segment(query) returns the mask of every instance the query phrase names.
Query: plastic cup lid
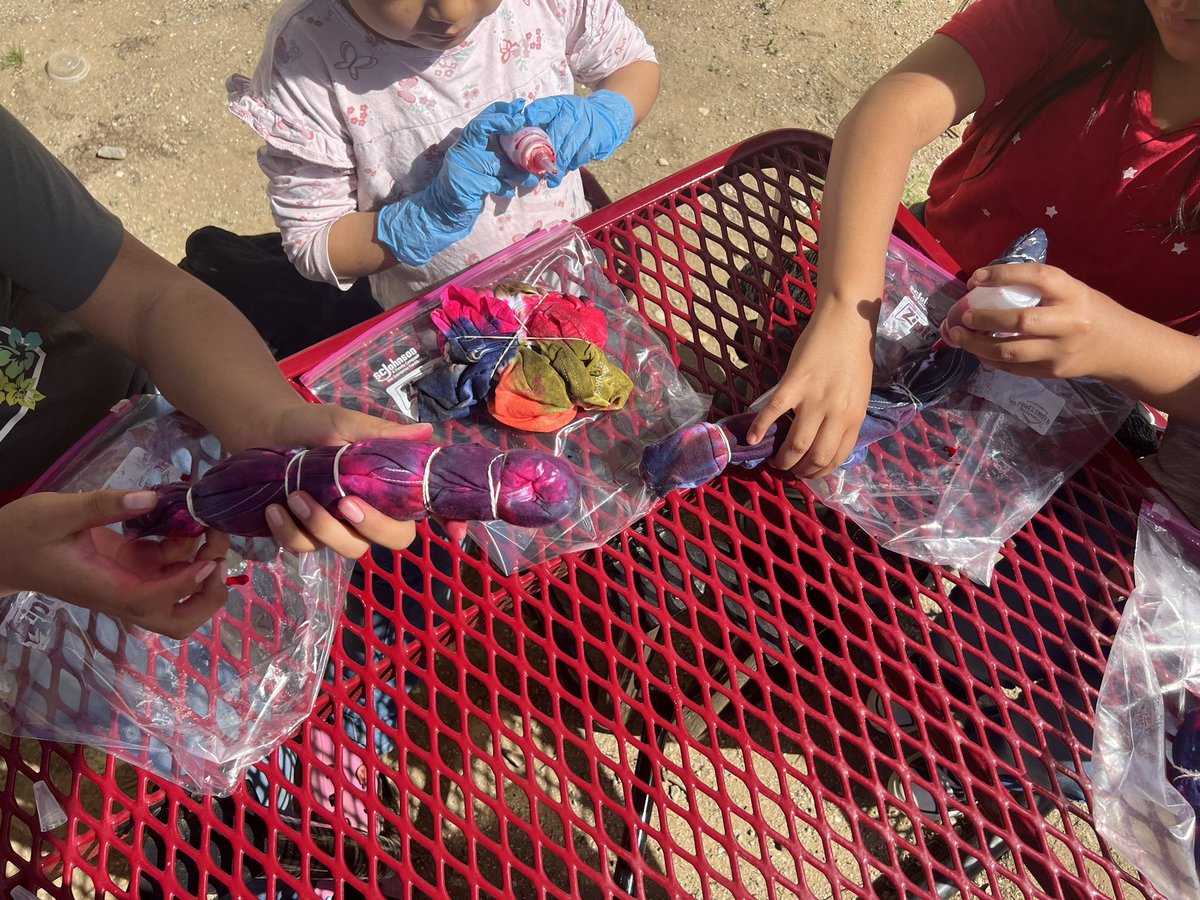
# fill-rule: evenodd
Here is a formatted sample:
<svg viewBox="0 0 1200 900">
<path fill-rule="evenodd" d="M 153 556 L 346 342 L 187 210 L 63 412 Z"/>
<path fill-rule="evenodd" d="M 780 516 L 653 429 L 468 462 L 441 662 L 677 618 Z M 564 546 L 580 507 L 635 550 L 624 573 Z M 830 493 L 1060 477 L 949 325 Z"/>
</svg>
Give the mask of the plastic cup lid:
<svg viewBox="0 0 1200 900">
<path fill-rule="evenodd" d="M 52 80 L 63 83 L 75 82 L 84 78 L 90 70 L 90 64 L 86 58 L 77 52 L 65 49 L 57 51 L 50 56 L 46 65 L 47 73 Z"/>
</svg>

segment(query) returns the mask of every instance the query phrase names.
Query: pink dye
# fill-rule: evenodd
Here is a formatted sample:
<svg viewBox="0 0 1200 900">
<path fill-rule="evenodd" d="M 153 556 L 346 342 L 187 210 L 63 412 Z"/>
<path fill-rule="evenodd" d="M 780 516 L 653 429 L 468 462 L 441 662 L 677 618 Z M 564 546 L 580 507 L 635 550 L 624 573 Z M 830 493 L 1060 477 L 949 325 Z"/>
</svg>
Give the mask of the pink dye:
<svg viewBox="0 0 1200 900">
<path fill-rule="evenodd" d="M 547 133 L 539 127 L 527 126 L 510 135 L 499 135 L 499 141 L 502 148 L 515 165 L 531 173 L 542 177 L 557 173 L 555 151 Z"/>
</svg>

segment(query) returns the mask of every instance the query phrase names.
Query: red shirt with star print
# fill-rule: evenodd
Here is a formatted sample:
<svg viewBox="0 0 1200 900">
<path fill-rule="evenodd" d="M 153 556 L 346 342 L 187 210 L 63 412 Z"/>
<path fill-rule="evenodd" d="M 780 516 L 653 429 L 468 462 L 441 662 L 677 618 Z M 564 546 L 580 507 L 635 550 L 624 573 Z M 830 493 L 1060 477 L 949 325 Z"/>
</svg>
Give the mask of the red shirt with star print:
<svg viewBox="0 0 1200 900">
<path fill-rule="evenodd" d="M 1200 120 L 1167 134 L 1154 123 L 1150 101 L 1152 49 L 1139 50 L 1117 75 L 1106 94 L 1109 69 L 1043 109 L 1013 137 L 990 169 L 985 169 L 992 137 L 983 127 L 1005 107 L 1096 54 L 1105 43 L 1078 36 L 1058 13 L 1052 0 L 977 0 L 939 30 L 968 50 L 984 77 L 986 96 L 957 149 L 935 170 L 925 217 L 929 229 L 968 273 L 1001 254 L 1013 239 L 1039 225 L 1048 232 L 1049 261 L 1136 312 L 1194 333 L 1200 331 L 1200 232 L 1169 235 L 1169 225 L 1181 192 L 1200 159 Z M 1200 185 L 1188 185 L 1192 204 L 1200 197 Z"/>
</svg>

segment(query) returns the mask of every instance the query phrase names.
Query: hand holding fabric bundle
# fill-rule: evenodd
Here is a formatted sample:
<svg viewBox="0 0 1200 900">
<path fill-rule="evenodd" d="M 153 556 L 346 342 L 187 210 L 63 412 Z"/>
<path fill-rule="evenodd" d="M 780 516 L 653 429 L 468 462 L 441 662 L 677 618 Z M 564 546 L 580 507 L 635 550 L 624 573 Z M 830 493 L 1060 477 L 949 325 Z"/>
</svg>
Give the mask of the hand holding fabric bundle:
<svg viewBox="0 0 1200 900">
<path fill-rule="evenodd" d="M 787 429 L 772 423 L 764 439 L 756 444 L 746 444 L 746 437 L 757 413 L 749 412 L 724 418 L 715 423 L 700 423 L 681 430 L 644 449 L 641 464 L 642 475 L 650 489 L 661 496 L 673 490 L 696 487 L 717 477 L 730 463 L 752 469 L 775 455 L 787 434 Z M 867 413 L 850 457 L 843 464 L 843 468 L 861 462 L 870 445 L 906 427 L 920 411 L 946 397 L 978 367 L 978 359 L 962 350 L 939 345 L 901 373 L 896 380 L 873 390 L 868 403 Z"/>
<path fill-rule="evenodd" d="M 283 504 L 292 492 L 302 490 L 339 519 L 337 503 L 350 494 L 361 498 L 389 517 L 404 520 L 420 520 L 431 514 L 458 521 L 502 521 L 521 526 L 542 527 L 563 519 L 576 507 L 580 491 L 577 478 L 566 464 L 550 455 L 530 450 L 499 451 L 478 445 L 443 446 L 428 442 L 378 438 L 337 447 L 305 449 L 252 449 L 224 459 L 194 483 L 176 482 L 154 488 L 160 499 L 153 511 L 125 523 L 127 535 L 197 536 L 208 528 L 245 536 L 270 536 L 264 512 L 270 504 Z"/>
<path fill-rule="evenodd" d="M 715 423 L 698 423 L 644 449 L 641 466 L 646 483 L 660 496 L 677 489 L 695 487 L 718 476 L 732 462 L 751 469 L 776 454 L 788 432 L 773 423 L 761 442 L 750 446 L 744 442 L 755 413 L 748 413 L 725 418 Z M 909 363 L 900 365 L 889 383 L 873 388 L 857 441 L 843 468 L 863 461 L 868 446 L 905 428 L 922 410 L 947 398 L 980 365 L 977 358 L 939 339 L 922 356 L 908 357 Z M 1016 239 L 992 265 L 1034 262 L 1044 263 L 1047 256 L 1047 237 L 1043 229 L 1036 228 Z M 942 332 L 970 306 L 1003 301 L 971 299 L 981 288 L 977 288 L 950 308 Z"/>
</svg>

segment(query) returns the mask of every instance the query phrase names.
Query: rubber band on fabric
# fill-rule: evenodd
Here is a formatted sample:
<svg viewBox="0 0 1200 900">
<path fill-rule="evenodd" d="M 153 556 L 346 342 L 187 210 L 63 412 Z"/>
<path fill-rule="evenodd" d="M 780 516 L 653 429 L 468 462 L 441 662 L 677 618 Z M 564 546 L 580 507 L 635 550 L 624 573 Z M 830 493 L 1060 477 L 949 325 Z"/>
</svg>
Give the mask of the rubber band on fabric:
<svg viewBox="0 0 1200 900">
<path fill-rule="evenodd" d="M 893 385 L 905 395 L 912 406 L 919 411 L 922 407 L 922 402 L 912 391 L 907 385 L 901 382 L 898 382 Z"/>
<path fill-rule="evenodd" d="M 444 447 L 438 446 L 430 455 L 426 460 L 421 482 L 422 496 L 422 501 L 426 510 L 430 510 L 430 481 L 432 465 L 433 460 Z"/>
<path fill-rule="evenodd" d="M 495 520 L 499 518 L 498 511 L 500 487 L 500 483 L 495 477 L 493 469 L 497 461 L 503 461 L 503 453 L 496 455 L 489 463 L 487 469 L 491 519 Z"/>
<path fill-rule="evenodd" d="M 303 457 L 309 452 L 308 448 L 297 453 L 288 461 L 284 477 L 284 484 L 285 498 L 290 498 L 291 493 L 295 490 L 299 490 L 302 474 L 302 465 Z M 297 464 L 296 481 L 295 489 L 290 486 L 290 479 L 293 463 Z"/>
<path fill-rule="evenodd" d="M 211 527 L 197 515 L 194 509 L 192 492 L 195 485 L 189 487 L 186 493 L 186 505 L 188 512 L 195 521 L 206 529 Z"/>
<path fill-rule="evenodd" d="M 340 484 L 340 461 L 343 454 L 350 446 L 350 444 L 345 444 L 336 452 L 333 462 L 333 483 L 339 494 L 343 499 L 349 495 L 347 493 Z"/>
<path fill-rule="evenodd" d="M 720 436 L 725 446 L 727 460 L 732 461 L 733 459 L 733 448 L 726 429 L 716 425 L 711 426 Z"/>
</svg>

